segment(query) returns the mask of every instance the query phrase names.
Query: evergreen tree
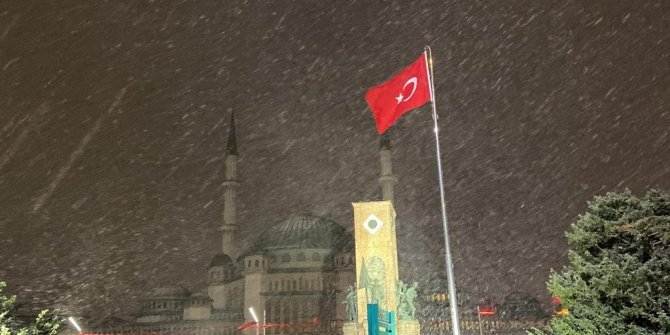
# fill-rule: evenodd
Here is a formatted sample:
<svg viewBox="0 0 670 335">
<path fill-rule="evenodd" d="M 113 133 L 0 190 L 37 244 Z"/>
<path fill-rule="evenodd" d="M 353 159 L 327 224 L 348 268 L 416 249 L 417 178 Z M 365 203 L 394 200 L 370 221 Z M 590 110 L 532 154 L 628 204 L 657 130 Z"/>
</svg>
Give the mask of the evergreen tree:
<svg viewBox="0 0 670 335">
<path fill-rule="evenodd" d="M 12 316 L 13 306 L 15 300 L 15 296 L 7 297 L 2 292 L 6 284 L 0 280 L 0 335 L 56 335 L 60 326 L 62 318 L 55 313 L 47 310 L 43 310 L 32 324 L 28 325 L 23 325 Z"/>
<path fill-rule="evenodd" d="M 641 198 L 637 198 L 628 191 L 621 193 L 609 193 L 588 203 L 588 212 L 579 218 L 567 235 L 569 247 L 569 264 L 559 273 L 552 271 L 548 285 L 549 291 L 571 309 L 569 316 L 552 318 L 549 333 L 561 335 L 618 334 L 625 335 L 670 334 L 670 193 L 652 190 Z"/>
</svg>

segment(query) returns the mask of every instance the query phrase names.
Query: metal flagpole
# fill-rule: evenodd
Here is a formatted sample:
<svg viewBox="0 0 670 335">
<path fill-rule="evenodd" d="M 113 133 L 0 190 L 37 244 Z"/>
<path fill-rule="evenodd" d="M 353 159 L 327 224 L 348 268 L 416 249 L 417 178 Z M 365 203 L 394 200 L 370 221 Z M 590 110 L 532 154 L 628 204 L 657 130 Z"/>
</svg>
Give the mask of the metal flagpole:
<svg viewBox="0 0 670 335">
<path fill-rule="evenodd" d="M 434 129 L 436 144 L 437 159 L 439 186 L 441 202 L 441 208 L 442 222 L 444 234 L 445 253 L 448 288 L 452 327 L 454 335 L 460 335 L 460 326 L 457 302 L 457 297 L 451 254 L 449 244 L 448 227 L 446 205 L 444 191 L 443 173 L 441 161 L 441 157 L 439 141 L 439 129 L 437 121 L 438 117 L 436 110 L 433 76 L 432 59 L 431 47 L 425 46 L 427 74 L 430 86 L 430 95 L 432 107 L 432 114 L 434 122 Z"/>
<path fill-rule="evenodd" d="M 480 305 L 477 306 L 478 317 L 479 327 L 479 331 L 480 335 L 483 335 L 482 324 L 481 314 Z"/>
</svg>

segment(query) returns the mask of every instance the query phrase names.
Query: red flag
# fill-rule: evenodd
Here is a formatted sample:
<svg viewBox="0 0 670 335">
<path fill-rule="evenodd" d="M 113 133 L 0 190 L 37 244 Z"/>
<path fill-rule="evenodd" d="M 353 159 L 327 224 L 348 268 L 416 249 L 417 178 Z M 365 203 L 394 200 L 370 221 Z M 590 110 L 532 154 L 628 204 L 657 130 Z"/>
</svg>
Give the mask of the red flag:
<svg viewBox="0 0 670 335">
<path fill-rule="evenodd" d="M 428 77 L 426 57 L 425 51 L 419 58 L 392 78 L 385 82 L 368 90 L 365 96 L 365 98 L 374 116 L 379 134 L 383 134 L 400 116 L 406 112 L 419 107 L 430 100 L 430 87 Z"/>
</svg>

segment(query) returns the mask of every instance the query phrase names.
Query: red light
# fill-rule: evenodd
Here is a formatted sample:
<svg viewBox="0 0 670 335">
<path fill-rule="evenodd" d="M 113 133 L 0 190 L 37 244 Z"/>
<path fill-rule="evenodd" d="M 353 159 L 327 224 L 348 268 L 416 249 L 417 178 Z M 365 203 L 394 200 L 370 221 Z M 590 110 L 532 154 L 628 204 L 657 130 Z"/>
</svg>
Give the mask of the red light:
<svg viewBox="0 0 670 335">
<path fill-rule="evenodd" d="M 252 328 L 256 326 L 256 322 L 250 322 L 246 323 L 235 328 L 238 330 L 246 330 Z"/>
<path fill-rule="evenodd" d="M 478 312 L 480 316 L 494 316 L 496 315 L 496 311 L 495 307 L 491 306 L 478 306 Z"/>
</svg>

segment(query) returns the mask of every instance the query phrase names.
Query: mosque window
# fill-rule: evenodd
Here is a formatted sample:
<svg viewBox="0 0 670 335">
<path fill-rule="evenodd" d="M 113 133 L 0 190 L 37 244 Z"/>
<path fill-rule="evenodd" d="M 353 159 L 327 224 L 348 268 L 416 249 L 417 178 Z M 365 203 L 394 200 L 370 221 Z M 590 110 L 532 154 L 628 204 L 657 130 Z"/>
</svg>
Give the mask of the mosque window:
<svg viewBox="0 0 670 335">
<path fill-rule="evenodd" d="M 279 322 L 280 320 L 281 309 L 279 301 L 278 301 L 274 303 L 274 313 L 273 317 L 272 315 L 270 316 L 271 320 L 275 322 Z"/>
<path fill-rule="evenodd" d="M 258 268 L 260 264 L 259 260 L 255 260 L 255 267 Z"/>
<path fill-rule="evenodd" d="M 314 252 L 312 255 L 312 261 L 320 261 L 321 259 L 321 257 L 319 253 L 318 252 Z"/>
<path fill-rule="evenodd" d="M 306 259 L 305 254 L 303 252 L 299 252 L 301 253 L 298 253 L 297 257 L 297 261 L 305 261 Z"/>
<path fill-rule="evenodd" d="M 251 260 L 248 260 L 247 265 L 248 268 L 252 267 L 251 266 Z"/>
<path fill-rule="evenodd" d="M 290 307 L 287 301 L 284 301 L 282 304 L 282 316 L 281 321 L 284 322 L 288 322 L 290 318 L 290 311 L 289 309 Z"/>
<path fill-rule="evenodd" d="M 275 287 L 275 291 L 278 291 L 279 289 L 279 282 L 277 281 L 274 282 Z"/>
<path fill-rule="evenodd" d="M 269 291 L 271 292 L 273 288 L 272 283 L 270 280 L 268 287 L 268 291 Z"/>
<path fill-rule="evenodd" d="M 296 304 L 294 303 L 292 307 L 292 320 L 293 322 L 297 322 L 299 318 L 298 313 L 298 304 Z"/>
<path fill-rule="evenodd" d="M 297 290 L 297 284 L 296 280 L 293 280 L 293 289 L 294 291 Z"/>
<path fill-rule="evenodd" d="M 281 261 L 284 262 L 290 262 L 290 255 L 288 254 L 283 254 L 281 257 Z"/>
<path fill-rule="evenodd" d="M 281 281 L 281 290 L 283 291 L 285 288 L 285 282 L 283 278 Z"/>
</svg>

